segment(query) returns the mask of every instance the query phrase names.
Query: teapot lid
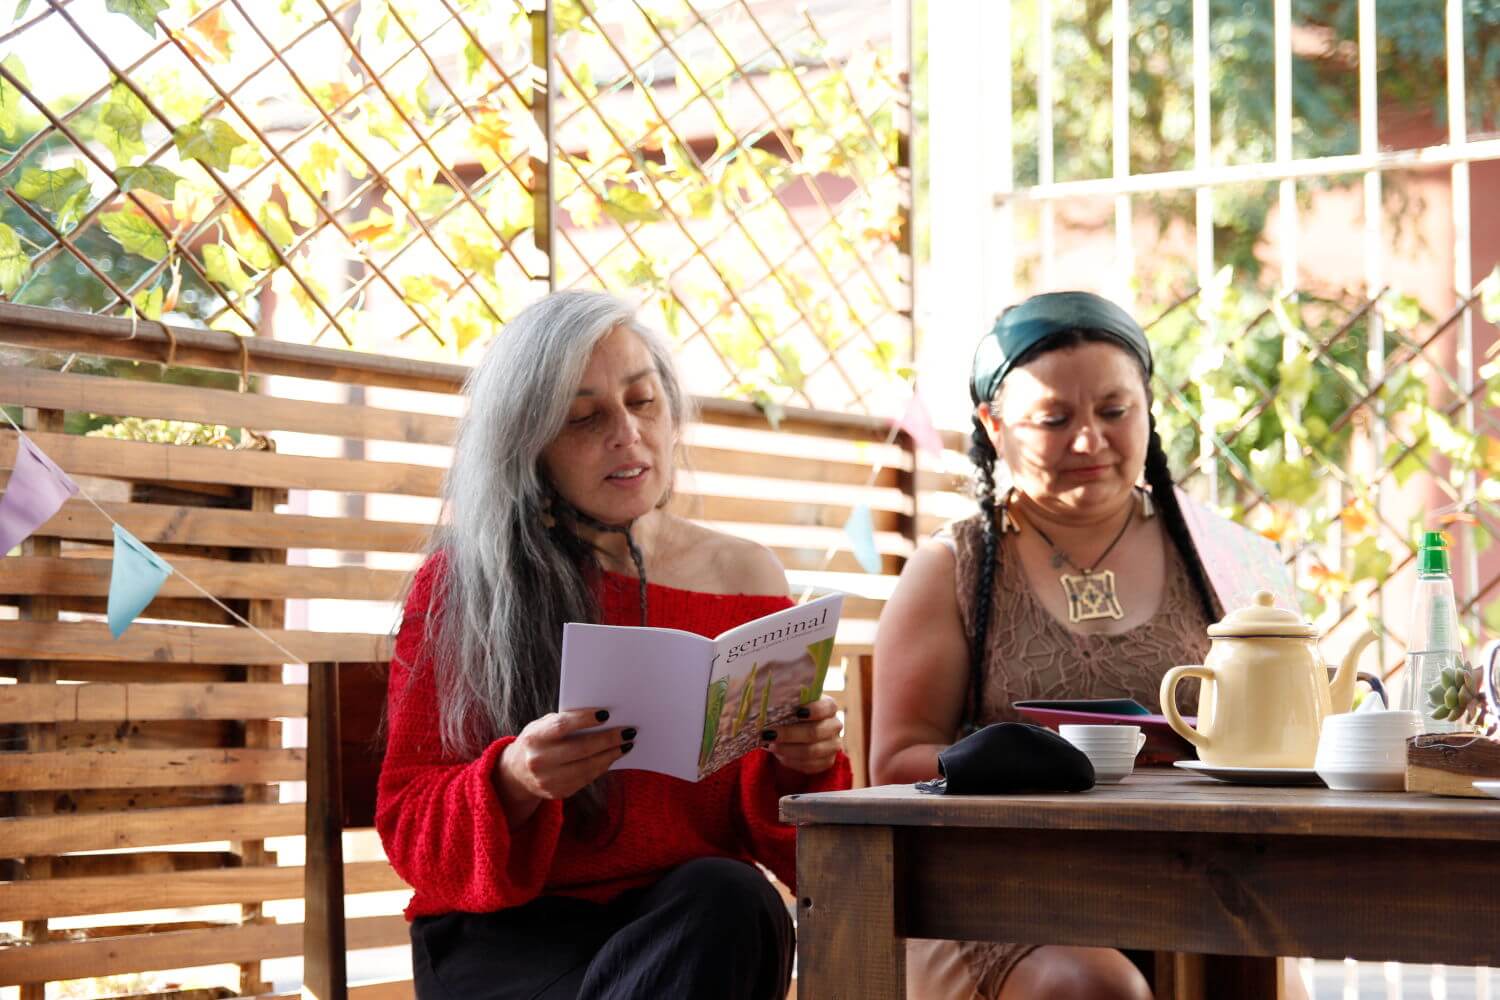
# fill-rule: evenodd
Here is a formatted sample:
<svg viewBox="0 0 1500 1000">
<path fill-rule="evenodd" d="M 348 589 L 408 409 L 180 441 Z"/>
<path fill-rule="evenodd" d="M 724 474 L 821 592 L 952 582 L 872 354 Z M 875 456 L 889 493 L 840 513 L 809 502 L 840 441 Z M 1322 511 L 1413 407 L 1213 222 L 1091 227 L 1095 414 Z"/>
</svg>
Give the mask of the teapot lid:
<svg viewBox="0 0 1500 1000">
<path fill-rule="evenodd" d="M 1302 621 L 1296 613 L 1274 606 L 1275 595 L 1266 589 L 1257 591 L 1250 606 L 1240 608 L 1226 615 L 1222 621 L 1210 626 L 1207 631 L 1210 638 L 1231 637 L 1281 637 L 1314 639 L 1319 636 L 1313 626 Z"/>
</svg>

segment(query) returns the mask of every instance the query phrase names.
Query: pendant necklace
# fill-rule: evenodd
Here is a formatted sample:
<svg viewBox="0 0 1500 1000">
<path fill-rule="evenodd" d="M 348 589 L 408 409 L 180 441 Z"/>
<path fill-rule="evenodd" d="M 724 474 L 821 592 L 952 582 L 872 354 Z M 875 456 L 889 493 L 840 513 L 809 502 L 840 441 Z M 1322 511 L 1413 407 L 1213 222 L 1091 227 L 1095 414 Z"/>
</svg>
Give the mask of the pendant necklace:
<svg viewBox="0 0 1500 1000">
<path fill-rule="evenodd" d="M 1078 574 L 1060 573 L 1059 580 L 1067 596 L 1069 620 L 1073 624 L 1102 619 L 1120 620 L 1124 615 L 1117 593 L 1113 570 L 1096 571 L 1121 540 L 1133 521 L 1135 509 L 1133 504 L 1128 507 L 1126 519 L 1116 536 L 1089 568 L 1081 568 L 1062 550 L 1058 547 L 1042 529 L 1033 522 L 1032 526 L 1040 537 L 1052 550 L 1051 564 L 1054 569 L 1060 569 L 1066 564 Z"/>
</svg>

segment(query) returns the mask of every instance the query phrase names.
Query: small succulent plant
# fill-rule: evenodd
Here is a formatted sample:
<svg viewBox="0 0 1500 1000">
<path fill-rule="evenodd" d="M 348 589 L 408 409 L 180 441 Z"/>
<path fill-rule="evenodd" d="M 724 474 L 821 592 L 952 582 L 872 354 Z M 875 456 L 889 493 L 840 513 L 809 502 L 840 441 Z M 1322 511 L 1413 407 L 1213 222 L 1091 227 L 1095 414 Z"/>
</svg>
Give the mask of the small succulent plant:
<svg viewBox="0 0 1500 1000">
<path fill-rule="evenodd" d="M 1436 720 L 1483 727 L 1488 720 L 1488 708 L 1485 697 L 1479 689 L 1477 672 L 1466 663 L 1443 667 L 1439 680 L 1427 690 L 1429 716 Z"/>
</svg>

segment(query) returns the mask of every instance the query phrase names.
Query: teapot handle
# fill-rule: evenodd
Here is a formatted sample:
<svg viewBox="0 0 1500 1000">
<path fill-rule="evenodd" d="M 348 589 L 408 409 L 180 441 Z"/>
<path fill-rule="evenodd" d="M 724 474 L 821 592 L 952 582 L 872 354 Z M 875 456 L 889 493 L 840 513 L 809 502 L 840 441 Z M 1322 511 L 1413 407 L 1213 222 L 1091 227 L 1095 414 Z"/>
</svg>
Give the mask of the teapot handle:
<svg viewBox="0 0 1500 1000">
<path fill-rule="evenodd" d="M 1216 678 L 1214 670 L 1202 665 L 1182 665 L 1171 668 L 1163 677 L 1160 689 L 1160 697 L 1162 713 L 1173 730 L 1200 750 L 1209 746 L 1209 737 L 1185 722 L 1178 710 L 1174 690 L 1183 677 L 1195 677 L 1201 679 L 1205 686 L 1215 683 Z M 1205 694 L 1200 693 L 1200 705 Z"/>
</svg>

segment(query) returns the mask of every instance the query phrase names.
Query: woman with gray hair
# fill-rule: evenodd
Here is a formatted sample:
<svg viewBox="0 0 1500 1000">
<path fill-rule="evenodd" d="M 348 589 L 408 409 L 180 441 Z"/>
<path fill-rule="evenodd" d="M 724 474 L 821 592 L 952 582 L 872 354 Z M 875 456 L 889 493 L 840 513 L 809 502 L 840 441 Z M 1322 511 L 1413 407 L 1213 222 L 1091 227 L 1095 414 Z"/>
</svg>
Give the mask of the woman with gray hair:
<svg viewBox="0 0 1500 1000">
<path fill-rule="evenodd" d="M 786 995 L 792 960 L 792 928 L 783 902 L 754 863 L 794 886 L 796 832 L 776 818 L 783 794 L 848 787 L 850 775 L 831 698 L 804 706 L 800 722 L 762 733 L 763 746 L 694 784 L 648 771 L 609 768 L 633 749 L 634 728 L 606 728 L 610 706 L 557 712 L 562 625 L 570 621 L 683 628 L 709 636 L 790 605 L 785 577 L 774 555 L 759 545 L 706 529 L 667 512 L 677 446 L 688 408 L 664 340 L 638 323 L 628 305 L 602 293 L 562 291 L 529 306 L 512 321 L 469 378 L 469 402 L 444 488 L 445 516 L 410 587 L 389 676 L 388 743 L 378 790 L 377 825 L 392 865 L 415 890 L 411 903 L 414 976 L 419 997 L 714 997 L 765 1000 Z"/>
</svg>

